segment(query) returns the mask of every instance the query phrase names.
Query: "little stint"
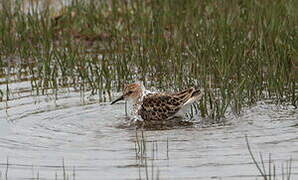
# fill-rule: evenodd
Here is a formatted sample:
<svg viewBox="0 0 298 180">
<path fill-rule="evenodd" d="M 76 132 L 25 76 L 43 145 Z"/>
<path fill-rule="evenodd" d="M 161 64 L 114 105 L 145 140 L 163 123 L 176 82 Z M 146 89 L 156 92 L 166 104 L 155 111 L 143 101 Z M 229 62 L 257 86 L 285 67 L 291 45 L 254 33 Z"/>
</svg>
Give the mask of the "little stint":
<svg viewBox="0 0 298 180">
<path fill-rule="evenodd" d="M 125 100 L 133 104 L 133 108 L 132 111 L 137 115 L 141 116 L 143 120 L 150 120 L 154 121 L 163 120 L 169 119 L 178 116 L 180 116 L 180 112 L 184 110 L 189 105 L 190 105 L 197 100 L 201 98 L 203 93 L 199 90 L 195 90 L 194 88 L 190 88 L 179 92 L 173 93 L 153 93 L 147 92 L 142 84 L 136 83 L 132 83 L 134 84 L 129 84 L 124 86 L 123 93 L 118 99 L 114 100 L 111 104 L 113 104 L 121 100 Z"/>
</svg>

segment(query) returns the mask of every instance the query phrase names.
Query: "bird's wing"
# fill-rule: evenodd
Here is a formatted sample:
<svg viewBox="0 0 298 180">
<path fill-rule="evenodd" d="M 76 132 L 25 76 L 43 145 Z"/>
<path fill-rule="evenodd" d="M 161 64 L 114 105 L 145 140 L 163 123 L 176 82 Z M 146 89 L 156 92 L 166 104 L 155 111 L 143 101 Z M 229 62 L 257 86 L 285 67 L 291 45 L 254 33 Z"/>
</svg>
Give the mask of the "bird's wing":
<svg viewBox="0 0 298 180">
<path fill-rule="evenodd" d="M 181 108 L 187 100 L 191 97 L 194 90 L 195 89 L 191 88 L 174 94 L 150 94 L 146 96 L 143 98 L 143 102 L 138 112 L 139 115 L 145 120 L 164 120 L 176 114 Z"/>
</svg>

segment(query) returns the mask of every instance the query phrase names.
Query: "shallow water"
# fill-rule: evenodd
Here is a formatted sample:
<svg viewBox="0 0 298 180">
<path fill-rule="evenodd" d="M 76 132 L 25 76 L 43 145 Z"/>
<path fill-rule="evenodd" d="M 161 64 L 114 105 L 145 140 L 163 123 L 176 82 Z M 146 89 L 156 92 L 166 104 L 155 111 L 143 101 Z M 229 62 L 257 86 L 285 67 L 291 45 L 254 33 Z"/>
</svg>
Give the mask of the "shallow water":
<svg viewBox="0 0 298 180">
<path fill-rule="evenodd" d="M 201 126 L 199 122 L 195 126 L 175 128 L 168 130 L 143 131 L 146 142 L 146 156 L 140 158 L 140 152 L 135 152 L 140 148 L 136 144 L 136 130 L 132 127 L 126 127 L 127 120 L 124 110 L 124 104 L 109 105 L 109 103 L 100 103 L 96 97 L 87 95 L 83 97 L 80 92 L 75 92 L 67 89 L 59 91 L 56 99 L 54 95 L 38 96 L 30 90 L 30 83 L 24 80 L 13 83 L 13 79 L 9 85 L 11 92 L 11 100 L 7 102 L 1 102 L 0 113 L 0 169 L 2 178 L 15 179 L 34 178 L 38 177 L 42 179 L 63 179 L 63 176 L 78 179 L 149 179 L 153 178 L 168 179 L 255 179 L 259 173 L 253 164 L 248 152 L 244 136 L 247 135 L 256 156 L 258 152 L 262 152 L 266 161 L 268 160 L 268 152 L 272 153 L 272 158 L 277 166 L 277 173 L 281 173 L 281 164 L 292 157 L 293 161 L 292 174 L 293 179 L 298 178 L 298 136 L 297 132 L 298 122 L 298 111 L 290 107 L 282 107 L 261 102 L 254 106 L 245 109 L 239 118 L 228 114 L 225 125 Z M 0 88 L 4 91 L 6 87 L 4 83 Z M 138 139 L 140 139 L 141 130 L 138 130 Z"/>
</svg>

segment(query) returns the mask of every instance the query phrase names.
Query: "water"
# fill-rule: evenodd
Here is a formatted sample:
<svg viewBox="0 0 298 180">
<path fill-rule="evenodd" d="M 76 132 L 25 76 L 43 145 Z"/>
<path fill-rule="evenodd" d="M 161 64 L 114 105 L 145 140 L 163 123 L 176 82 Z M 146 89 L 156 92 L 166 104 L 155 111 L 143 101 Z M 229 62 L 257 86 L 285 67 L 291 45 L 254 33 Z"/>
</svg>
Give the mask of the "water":
<svg viewBox="0 0 298 180">
<path fill-rule="evenodd" d="M 124 104 L 109 105 L 109 103 L 99 103 L 96 97 L 87 95 L 83 97 L 81 93 L 66 89 L 61 89 L 57 95 L 38 96 L 31 89 L 30 82 L 15 75 L 11 80 L 9 86 L 11 90 L 11 100 L 7 102 L 1 102 L 0 113 L 0 169 L 2 178 L 15 179 L 33 178 L 50 179 L 63 179 L 63 176 L 78 179 L 152 179 L 158 179 L 206 179 L 256 179 L 258 172 L 249 155 L 244 137 L 247 134 L 254 153 L 258 158 L 258 152 L 262 152 L 265 160 L 268 161 L 268 152 L 272 153 L 272 158 L 275 162 L 277 169 L 277 173 L 281 173 L 281 164 L 292 157 L 293 161 L 292 174 L 293 179 L 298 178 L 298 136 L 297 132 L 298 122 L 298 111 L 290 107 L 278 106 L 262 102 L 252 107 L 245 109 L 239 118 L 228 114 L 225 125 L 202 126 L 198 124 L 193 126 L 176 128 L 168 130 L 159 130 L 143 131 L 146 142 L 146 153 L 145 157 L 140 158 L 140 153 L 136 152 L 136 130 L 132 127 L 126 127 L 127 120 L 124 110 Z M 5 90 L 7 85 L 1 84 L 0 89 Z M 138 129 L 138 138 L 141 138 L 141 131 Z M 5 77 L 0 80 L 5 81 Z"/>
</svg>

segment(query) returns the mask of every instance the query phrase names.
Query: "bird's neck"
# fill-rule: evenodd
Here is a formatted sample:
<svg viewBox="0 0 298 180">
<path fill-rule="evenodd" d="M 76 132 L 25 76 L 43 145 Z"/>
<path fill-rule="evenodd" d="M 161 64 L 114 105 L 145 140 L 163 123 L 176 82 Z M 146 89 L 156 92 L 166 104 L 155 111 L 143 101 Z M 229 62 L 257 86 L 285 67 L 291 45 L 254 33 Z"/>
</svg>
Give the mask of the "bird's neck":
<svg viewBox="0 0 298 180">
<path fill-rule="evenodd" d="M 137 96 L 136 96 L 133 98 L 127 101 L 128 102 L 128 106 L 130 110 L 130 114 L 133 115 L 137 115 L 137 113 L 139 109 L 141 106 L 143 99 L 143 92 L 141 93 Z"/>
<path fill-rule="evenodd" d="M 134 100 L 133 104 L 137 104 L 135 105 L 140 104 L 141 104 L 142 100 L 143 102 L 143 97 L 144 93 L 142 90 Z"/>
</svg>

